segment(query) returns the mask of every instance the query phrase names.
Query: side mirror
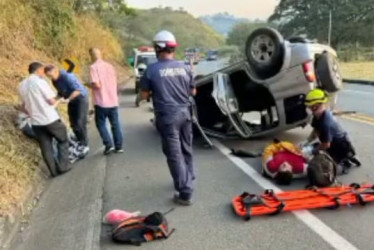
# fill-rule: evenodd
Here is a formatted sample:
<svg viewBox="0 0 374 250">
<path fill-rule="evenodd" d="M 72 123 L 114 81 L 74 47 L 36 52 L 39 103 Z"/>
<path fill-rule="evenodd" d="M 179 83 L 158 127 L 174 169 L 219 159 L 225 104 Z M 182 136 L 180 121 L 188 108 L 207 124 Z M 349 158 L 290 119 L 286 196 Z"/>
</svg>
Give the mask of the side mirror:
<svg viewBox="0 0 374 250">
<path fill-rule="evenodd" d="M 134 58 L 133 57 L 129 57 L 128 59 L 128 63 L 129 63 L 131 67 L 134 67 Z"/>
</svg>

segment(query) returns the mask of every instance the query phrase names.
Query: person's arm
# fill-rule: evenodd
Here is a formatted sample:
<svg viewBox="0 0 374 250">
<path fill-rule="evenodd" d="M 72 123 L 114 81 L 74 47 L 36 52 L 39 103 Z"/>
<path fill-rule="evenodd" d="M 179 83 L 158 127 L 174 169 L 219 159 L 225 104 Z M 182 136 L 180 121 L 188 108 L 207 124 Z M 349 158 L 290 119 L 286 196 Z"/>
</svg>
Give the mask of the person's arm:
<svg viewBox="0 0 374 250">
<path fill-rule="evenodd" d="M 324 151 L 328 150 L 331 146 L 332 138 L 331 130 L 329 126 L 328 126 L 321 128 L 321 131 L 319 131 L 319 136 L 321 144 L 319 145 L 318 150 L 322 150 Z"/>
<path fill-rule="evenodd" d="M 81 87 L 83 87 L 83 86 L 75 75 L 71 73 L 69 73 L 69 74 L 66 79 L 67 79 L 66 84 L 68 84 L 69 87 L 74 90 L 67 99 L 67 101 L 71 101 L 78 97 L 82 93 L 81 91 Z"/>
<path fill-rule="evenodd" d="M 191 95 L 194 96 L 197 94 L 196 85 L 195 87 L 195 82 L 193 74 L 193 66 L 191 66 L 191 68 L 188 73 L 190 77 L 190 85 Z"/>
<path fill-rule="evenodd" d="M 76 90 L 73 92 L 72 93 L 68 98 L 67 100 L 70 101 L 74 100 L 76 98 L 80 95 L 81 95 L 81 91 L 80 90 Z"/>
<path fill-rule="evenodd" d="M 25 106 L 24 102 L 21 102 L 23 103 L 14 106 L 14 107 L 16 110 L 21 112 L 24 113 L 28 114 L 28 112 Z"/>
<path fill-rule="evenodd" d="M 57 97 L 56 94 L 51 87 L 47 82 L 43 81 L 44 82 L 40 82 L 39 87 L 40 85 L 40 90 L 45 99 L 49 105 L 57 107 L 56 106 L 61 102 L 61 98 Z"/>
<path fill-rule="evenodd" d="M 191 92 L 192 96 L 196 96 L 197 92 L 196 88 L 193 88 Z"/>
<path fill-rule="evenodd" d="M 101 88 L 101 85 L 99 77 L 97 70 L 93 67 L 91 65 L 90 70 L 90 87 L 93 89 L 97 89 Z"/>
<path fill-rule="evenodd" d="M 324 151 L 328 150 L 331 146 L 331 143 L 329 142 L 324 142 L 319 145 L 318 150 Z"/>
</svg>

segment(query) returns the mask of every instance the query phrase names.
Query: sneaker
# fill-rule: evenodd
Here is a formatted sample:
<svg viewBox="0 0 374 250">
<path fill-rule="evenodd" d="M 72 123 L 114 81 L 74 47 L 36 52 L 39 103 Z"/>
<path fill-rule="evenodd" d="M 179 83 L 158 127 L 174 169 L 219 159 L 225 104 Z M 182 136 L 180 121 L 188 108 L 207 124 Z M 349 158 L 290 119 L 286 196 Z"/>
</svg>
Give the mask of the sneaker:
<svg viewBox="0 0 374 250">
<path fill-rule="evenodd" d="M 69 160 L 70 164 L 73 164 L 79 160 L 79 158 L 77 157 L 69 157 Z"/>
<path fill-rule="evenodd" d="M 187 200 L 180 198 L 180 195 L 176 194 L 175 193 L 173 200 L 176 204 L 183 206 L 191 206 L 193 204 L 191 200 Z"/>
<path fill-rule="evenodd" d="M 357 166 L 355 167 L 360 167 L 361 166 L 361 162 L 359 161 L 360 160 L 355 157 L 351 157 L 350 159 L 349 157 L 349 161 L 354 164 Z"/>
<path fill-rule="evenodd" d="M 83 155 L 87 155 L 90 150 L 91 149 L 87 146 L 84 146 L 80 149 Z"/>
<path fill-rule="evenodd" d="M 115 149 L 115 153 L 124 153 L 124 149 L 122 148 L 118 148 L 120 149 Z"/>
<path fill-rule="evenodd" d="M 110 154 L 115 150 L 114 147 L 106 147 L 104 151 L 104 155 L 109 155 Z"/>
</svg>

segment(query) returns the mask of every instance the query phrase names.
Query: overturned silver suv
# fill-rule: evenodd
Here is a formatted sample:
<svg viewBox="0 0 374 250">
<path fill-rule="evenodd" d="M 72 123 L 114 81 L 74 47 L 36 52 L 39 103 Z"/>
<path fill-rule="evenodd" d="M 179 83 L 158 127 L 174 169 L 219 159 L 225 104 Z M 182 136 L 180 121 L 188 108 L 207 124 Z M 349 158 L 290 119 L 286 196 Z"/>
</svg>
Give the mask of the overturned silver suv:
<svg viewBox="0 0 374 250">
<path fill-rule="evenodd" d="M 293 38 L 286 41 L 279 32 L 270 28 L 263 28 L 255 30 L 248 38 L 246 45 L 246 59 L 208 75 L 196 77 L 197 94 L 195 98 L 195 113 L 199 123 L 207 135 L 218 137 L 238 137 L 247 138 L 264 136 L 306 125 L 310 118 L 304 104 L 305 95 L 312 89 L 318 87 L 323 89 L 330 93 L 334 93 L 340 90 L 342 86 L 342 80 L 335 50 L 328 46 L 312 42 L 302 38 Z"/>
</svg>

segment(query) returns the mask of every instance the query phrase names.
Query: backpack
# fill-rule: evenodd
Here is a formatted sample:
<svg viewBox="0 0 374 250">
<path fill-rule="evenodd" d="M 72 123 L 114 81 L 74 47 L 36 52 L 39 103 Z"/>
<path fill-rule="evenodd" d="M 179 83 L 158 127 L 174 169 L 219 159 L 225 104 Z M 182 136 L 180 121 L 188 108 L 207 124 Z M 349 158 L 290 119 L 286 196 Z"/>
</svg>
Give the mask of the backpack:
<svg viewBox="0 0 374 250">
<path fill-rule="evenodd" d="M 122 222 L 113 230 L 112 234 L 112 238 L 114 242 L 139 246 L 143 243 L 159 239 L 166 239 L 175 231 L 173 229 L 169 231 L 168 223 L 165 217 L 162 213 L 156 212 L 147 216 L 140 216 L 128 219 Z"/>
<path fill-rule="evenodd" d="M 323 187 L 327 187 L 337 182 L 336 178 L 337 174 L 337 165 L 334 161 L 329 154 L 323 151 L 318 151 L 309 163 L 308 165 L 308 169 L 307 173 L 310 185 L 309 186 Z"/>
</svg>

